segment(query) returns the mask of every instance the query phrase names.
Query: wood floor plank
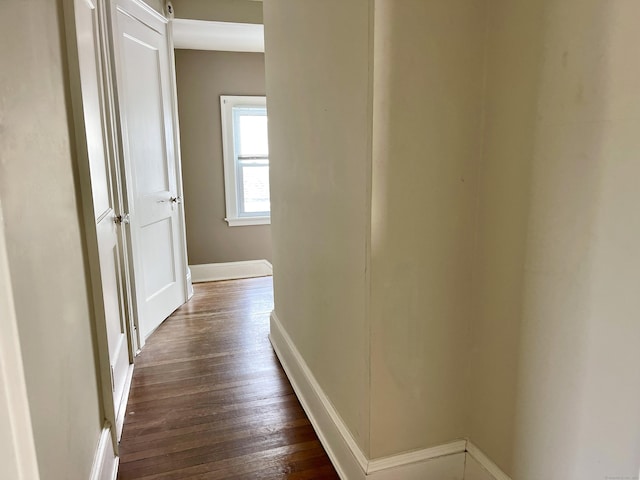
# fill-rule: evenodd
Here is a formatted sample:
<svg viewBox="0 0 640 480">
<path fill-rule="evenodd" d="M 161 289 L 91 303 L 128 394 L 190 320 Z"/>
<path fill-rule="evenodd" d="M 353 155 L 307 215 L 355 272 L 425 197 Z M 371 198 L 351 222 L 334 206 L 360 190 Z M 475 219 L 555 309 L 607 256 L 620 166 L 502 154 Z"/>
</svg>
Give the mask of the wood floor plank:
<svg viewBox="0 0 640 480">
<path fill-rule="evenodd" d="M 252 279 L 196 284 L 193 299 L 179 309 L 154 332 L 137 358 L 120 448 L 121 460 L 118 479 L 125 480 L 299 479 L 339 479 L 298 401 L 268 341 L 269 315 L 273 307 L 273 292 L 271 276 Z"/>
</svg>

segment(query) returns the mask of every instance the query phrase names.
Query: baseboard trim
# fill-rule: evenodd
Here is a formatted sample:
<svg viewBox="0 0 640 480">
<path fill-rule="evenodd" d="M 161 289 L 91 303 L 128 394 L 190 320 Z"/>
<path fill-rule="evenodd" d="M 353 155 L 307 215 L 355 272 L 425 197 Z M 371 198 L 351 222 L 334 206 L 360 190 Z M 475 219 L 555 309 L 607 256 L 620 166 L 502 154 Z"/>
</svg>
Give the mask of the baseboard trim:
<svg viewBox="0 0 640 480">
<path fill-rule="evenodd" d="M 265 276 L 269 276 L 273 274 L 273 269 L 271 263 L 264 259 L 257 260 L 194 265 L 189 266 L 193 283 L 239 279 Z"/>
<path fill-rule="evenodd" d="M 444 478 L 463 479 L 466 444 L 466 440 L 459 440 L 443 445 L 388 457 L 370 460 L 366 457 L 316 380 L 274 311 L 271 315 L 270 340 L 284 370 L 296 394 L 328 455 L 342 480 L 383 480 L 399 478 L 430 480 L 438 480 Z"/>
<path fill-rule="evenodd" d="M 319 385 L 279 320 L 276 314 L 272 312 L 271 317 L 269 338 L 284 370 L 297 396 L 338 474 L 342 480 L 362 480 L 366 478 L 367 459 L 362 453 L 346 426 Z"/>
<path fill-rule="evenodd" d="M 119 458 L 115 455 L 112 441 L 110 424 L 108 422 L 102 430 L 95 453 L 92 469 L 90 476 L 90 480 L 117 480 Z"/>
<path fill-rule="evenodd" d="M 434 447 L 397 455 L 371 460 L 368 466 L 367 473 L 371 473 L 383 470 L 394 468 L 413 463 L 421 462 L 445 456 L 457 454 L 465 452 L 467 443 L 465 439 Z"/>
<path fill-rule="evenodd" d="M 461 452 L 437 457 L 415 462 L 403 464 L 370 473 L 365 476 L 367 480 L 464 480 L 465 462 L 465 453 Z"/>
<path fill-rule="evenodd" d="M 467 451 L 467 455 L 477 462 L 490 476 L 491 480 L 511 480 L 511 478 L 506 474 L 475 445 L 470 441 L 468 441 L 466 449 Z M 467 480 L 476 480 L 471 478 Z"/>
</svg>

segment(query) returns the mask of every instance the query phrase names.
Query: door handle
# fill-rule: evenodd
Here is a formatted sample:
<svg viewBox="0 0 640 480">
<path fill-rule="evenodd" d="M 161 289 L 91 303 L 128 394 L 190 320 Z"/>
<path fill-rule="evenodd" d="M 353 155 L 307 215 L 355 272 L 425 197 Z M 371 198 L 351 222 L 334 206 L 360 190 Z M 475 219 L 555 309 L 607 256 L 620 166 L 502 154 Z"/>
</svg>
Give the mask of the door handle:
<svg viewBox="0 0 640 480">
<path fill-rule="evenodd" d="M 129 224 L 130 222 L 130 216 L 129 214 L 125 214 L 123 215 L 119 215 L 114 218 L 115 223 L 120 225 L 123 224 Z"/>
<path fill-rule="evenodd" d="M 168 200 L 158 200 L 157 203 L 169 203 L 178 204 L 182 203 L 182 199 L 179 197 L 175 197 L 171 196 Z"/>
</svg>

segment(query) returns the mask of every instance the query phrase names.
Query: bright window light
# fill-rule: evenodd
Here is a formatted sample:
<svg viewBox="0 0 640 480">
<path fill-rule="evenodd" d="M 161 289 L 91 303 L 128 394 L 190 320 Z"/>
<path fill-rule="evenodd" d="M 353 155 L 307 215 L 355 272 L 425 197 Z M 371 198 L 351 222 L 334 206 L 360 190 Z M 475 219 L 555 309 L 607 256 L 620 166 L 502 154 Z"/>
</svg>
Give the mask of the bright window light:
<svg viewBox="0 0 640 480">
<path fill-rule="evenodd" d="M 265 97 L 245 96 L 221 96 L 221 104 L 222 124 L 227 222 L 232 226 L 266 224 L 270 223 L 269 166 L 268 131 L 268 123 Z"/>
</svg>

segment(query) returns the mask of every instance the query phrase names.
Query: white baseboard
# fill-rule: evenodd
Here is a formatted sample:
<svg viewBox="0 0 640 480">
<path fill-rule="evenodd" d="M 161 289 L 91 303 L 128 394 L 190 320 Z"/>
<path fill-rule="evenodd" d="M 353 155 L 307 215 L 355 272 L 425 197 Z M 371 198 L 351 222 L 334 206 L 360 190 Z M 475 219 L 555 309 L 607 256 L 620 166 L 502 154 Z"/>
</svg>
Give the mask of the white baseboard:
<svg viewBox="0 0 640 480">
<path fill-rule="evenodd" d="M 90 479 L 91 480 L 116 480 L 117 476 L 119 458 L 115 455 L 112 442 L 110 425 L 107 423 L 102 430 L 94 458 Z"/>
<path fill-rule="evenodd" d="M 379 459 L 369 460 L 360 449 L 346 426 L 323 391 L 276 315 L 271 312 L 270 339 L 274 349 L 293 388 L 328 455 L 342 480 L 390 480 L 394 479 L 419 480 L 463 480 L 465 459 L 466 440 L 460 440 L 440 446 Z"/>
<path fill-rule="evenodd" d="M 465 452 L 461 453 L 451 454 L 413 463 L 399 465 L 367 474 L 366 479 L 372 480 L 461 480 L 464 478 L 465 460 Z"/>
<path fill-rule="evenodd" d="M 315 379 L 274 312 L 271 312 L 270 341 L 296 394 L 312 424 L 323 446 L 342 480 L 364 480 L 367 466 L 367 460 L 337 413 Z"/>
<path fill-rule="evenodd" d="M 370 460 L 367 471 L 369 473 L 396 468 L 402 466 L 431 460 L 442 457 L 458 454 L 463 454 L 466 450 L 466 441 L 465 439 L 434 447 L 392 456 L 378 459 Z M 464 458 L 462 462 L 464 465 Z"/>
<path fill-rule="evenodd" d="M 272 275 L 273 271 L 271 263 L 266 260 L 257 260 L 195 265 L 190 265 L 191 274 L 193 283 L 227 280 L 268 276 Z"/>
<path fill-rule="evenodd" d="M 467 441 L 467 454 L 464 480 L 511 480 L 511 478 L 507 475 L 492 461 L 475 445 L 471 441 Z"/>
<path fill-rule="evenodd" d="M 186 284 L 187 282 L 187 300 L 191 299 L 193 297 L 194 293 L 192 277 L 191 269 L 187 266 Z"/>
</svg>

